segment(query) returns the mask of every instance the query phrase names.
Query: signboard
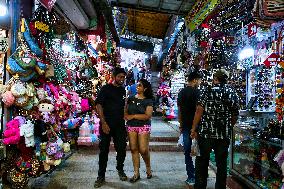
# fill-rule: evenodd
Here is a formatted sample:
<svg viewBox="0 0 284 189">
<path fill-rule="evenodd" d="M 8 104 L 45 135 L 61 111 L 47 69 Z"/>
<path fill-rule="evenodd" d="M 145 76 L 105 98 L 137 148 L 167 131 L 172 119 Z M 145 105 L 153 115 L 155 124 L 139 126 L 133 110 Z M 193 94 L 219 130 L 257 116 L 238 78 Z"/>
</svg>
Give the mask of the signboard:
<svg viewBox="0 0 284 189">
<path fill-rule="evenodd" d="M 251 37 L 257 34 L 257 25 L 253 23 L 252 23 L 248 25 L 248 37 Z"/>
<path fill-rule="evenodd" d="M 219 2 L 219 0 L 206 0 L 202 1 L 197 1 L 193 7 L 191 12 L 187 15 L 186 20 L 187 27 L 189 28 L 191 32 L 196 29 L 196 27 L 200 25 L 210 13 L 215 7 Z"/>
<path fill-rule="evenodd" d="M 264 65 L 268 67 L 277 65 L 277 63 L 281 62 L 281 60 L 280 56 L 275 53 L 272 53 L 263 63 Z"/>
</svg>

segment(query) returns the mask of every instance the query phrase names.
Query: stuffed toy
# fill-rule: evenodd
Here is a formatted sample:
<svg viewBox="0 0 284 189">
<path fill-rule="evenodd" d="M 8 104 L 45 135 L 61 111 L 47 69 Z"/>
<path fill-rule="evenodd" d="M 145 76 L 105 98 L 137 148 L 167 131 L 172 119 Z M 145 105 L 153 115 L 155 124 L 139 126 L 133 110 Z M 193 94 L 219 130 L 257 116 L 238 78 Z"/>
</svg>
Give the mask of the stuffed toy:
<svg viewBox="0 0 284 189">
<path fill-rule="evenodd" d="M 85 119 L 84 117 L 84 122 L 81 126 L 79 132 L 80 137 L 89 137 L 91 133 L 90 132 L 89 117 L 89 115 L 86 115 Z"/>
<path fill-rule="evenodd" d="M 88 99 L 84 98 L 86 99 L 82 99 L 81 102 L 81 108 L 82 112 L 86 112 L 90 110 L 90 107 Z"/>
<path fill-rule="evenodd" d="M 282 171 L 282 182 L 284 182 L 284 150 L 280 150 L 277 154 L 274 159 L 275 163 L 276 161 L 277 163 L 281 169 Z"/>
<path fill-rule="evenodd" d="M 76 128 L 79 124 L 81 120 L 81 118 L 69 118 L 69 119 L 63 122 L 64 127 L 68 129 L 72 129 Z"/>
<path fill-rule="evenodd" d="M 34 131 L 34 125 L 29 119 L 26 123 L 20 126 L 20 136 L 24 136 L 25 137 L 25 141 L 26 147 L 31 147 L 35 146 Z"/>
<path fill-rule="evenodd" d="M 2 100 L 7 107 L 9 107 L 13 105 L 15 101 L 15 97 L 13 95 L 11 91 L 7 91 L 0 96 L 2 96 Z"/>
<path fill-rule="evenodd" d="M 20 124 L 19 120 L 15 119 L 14 119 L 10 121 L 6 124 L 6 129 L 3 134 L 4 135 L 3 144 L 7 145 L 14 144 L 18 144 L 18 143 L 20 140 L 20 130 L 19 128 Z"/>
<path fill-rule="evenodd" d="M 54 106 L 51 101 L 52 100 L 46 99 L 45 99 L 41 101 L 40 102 L 38 106 L 39 111 L 40 111 L 44 122 L 47 123 L 51 121 L 50 115 L 53 110 L 54 110 Z"/>
<path fill-rule="evenodd" d="M 19 121 L 20 127 L 21 125 L 26 123 L 26 118 L 22 116 L 16 116 L 14 119 Z"/>
<path fill-rule="evenodd" d="M 47 92 L 42 88 L 38 88 L 37 91 L 37 95 L 40 101 L 46 98 L 47 96 Z"/>
</svg>

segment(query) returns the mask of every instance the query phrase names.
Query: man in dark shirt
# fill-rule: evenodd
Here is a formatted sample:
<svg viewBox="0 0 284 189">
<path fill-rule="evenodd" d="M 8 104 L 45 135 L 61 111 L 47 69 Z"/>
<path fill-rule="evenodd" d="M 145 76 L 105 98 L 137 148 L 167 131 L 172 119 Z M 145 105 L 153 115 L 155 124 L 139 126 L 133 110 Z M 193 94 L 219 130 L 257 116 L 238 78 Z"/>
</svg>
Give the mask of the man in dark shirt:
<svg viewBox="0 0 284 189">
<path fill-rule="evenodd" d="M 125 157 L 126 157 L 126 131 L 124 117 L 124 110 L 126 94 L 125 88 L 123 86 L 125 80 L 126 72 L 121 68 L 115 68 L 113 72 L 113 83 L 105 85 L 101 89 L 96 99 L 96 107 L 100 120 L 101 127 L 100 128 L 100 142 L 99 146 L 100 150 L 99 159 L 99 164 L 98 177 L 95 183 L 95 187 L 97 188 L 101 186 L 105 183 L 105 174 L 107 165 L 109 149 L 110 142 L 112 136 L 113 138 L 114 146 L 117 153 L 117 164 L 116 168 L 117 168 L 120 180 L 125 181 L 127 180 L 127 177 L 123 170 Z"/>
<path fill-rule="evenodd" d="M 179 92 L 177 101 L 178 107 L 178 117 L 180 125 L 180 130 L 183 135 L 184 150 L 185 158 L 186 169 L 188 178 L 185 182 L 188 184 L 193 184 L 195 180 L 195 172 L 193 163 L 192 158 L 190 155 L 192 142 L 190 136 L 190 132 L 197 105 L 199 94 L 198 86 L 199 86 L 201 82 L 202 74 L 195 71 L 191 73 L 190 73 L 188 77 L 188 83 L 186 87 L 184 88 Z"/>
<path fill-rule="evenodd" d="M 234 89 L 227 85 L 228 75 L 225 70 L 217 70 L 213 76 L 213 86 L 202 90 L 196 111 L 192 127 L 191 134 L 191 138 L 197 138 L 198 134 L 198 142 L 200 150 L 200 156 L 196 156 L 196 173 L 195 171 L 196 178 L 194 188 L 197 189 L 206 189 L 208 173 L 204 170 L 208 170 L 209 160 L 212 149 L 214 150 L 217 169 L 215 189 L 226 189 L 227 167 L 228 148 L 230 142 L 232 126 L 236 123 L 239 109 L 239 100 Z"/>
</svg>

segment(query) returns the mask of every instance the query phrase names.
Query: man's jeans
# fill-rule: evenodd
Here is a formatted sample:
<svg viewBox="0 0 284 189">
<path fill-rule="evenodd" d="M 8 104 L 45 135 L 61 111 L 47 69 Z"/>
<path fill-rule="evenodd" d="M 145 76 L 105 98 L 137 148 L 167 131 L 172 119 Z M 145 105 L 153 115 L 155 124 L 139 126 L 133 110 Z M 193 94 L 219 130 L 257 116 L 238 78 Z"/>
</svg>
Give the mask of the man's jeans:
<svg viewBox="0 0 284 189">
<path fill-rule="evenodd" d="M 126 155 L 127 138 L 126 129 L 124 125 L 124 120 L 121 121 L 117 120 L 115 125 L 113 122 L 108 122 L 108 123 L 110 127 L 110 133 L 108 134 L 103 133 L 102 128 L 101 126 L 100 129 L 100 139 L 99 147 L 100 151 L 99 156 L 99 164 L 98 177 L 105 177 L 105 174 L 107 166 L 108 159 L 109 149 L 111 138 L 112 136 L 113 140 L 114 146 L 117 153 L 116 155 L 117 164 L 116 168 L 118 171 L 122 171 L 124 166 L 124 163 Z"/>
<path fill-rule="evenodd" d="M 183 137 L 184 148 L 185 160 L 186 168 L 188 179 L 192 179 L 195 178 L 195 172 L 193 163 L 192 158 L 190 155 L 191 151 L 192 138 L 191 140 L 190 135 L 190 130 L 188 129 L 183 129 L 183 133 L 182 131 Z"/>
<path fill-rule="evenodd" d="M 212 149 L 214 150 L 217 169 L 216 178 L 215 188 L 218 189 L 226 189 L 227 167 L 227 159 L 228 155 L 229 139 L 208 139 L 199 137 L 198 142 L 200 150 L 200 156 L 196 156 L 196 168 L 196 174 L 194 189 L 206 189 L 207 185 L 207 183 L 208 171 L 204 171 L 209 169 L 208 168 L 210 156 Z"/>
</svg>

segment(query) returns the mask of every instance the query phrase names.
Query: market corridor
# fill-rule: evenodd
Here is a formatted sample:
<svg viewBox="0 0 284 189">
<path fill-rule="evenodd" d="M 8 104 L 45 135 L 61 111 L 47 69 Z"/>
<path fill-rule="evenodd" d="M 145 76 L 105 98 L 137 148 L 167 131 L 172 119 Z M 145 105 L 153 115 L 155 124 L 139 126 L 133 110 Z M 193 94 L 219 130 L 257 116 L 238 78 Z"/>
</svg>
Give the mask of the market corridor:
<svg viewBox="0 0 284 189">
<path fill-rule="evenodd" d="M 155 142 L 152 142 L 152 149 L 158 152 L 151 152 L 151 158 L 153 173 L 154 177 L 150 180 L 146 179 L 145 166 L 142 162 L 141 165 L 141 180 L 133 185 L 129 182 L 123 182 L 119 180 L 115 166 L 116 164 L 115 155 L 116 155 L 114 151 L 110 152 L 108 166 L 106 174 L 106 184 L 100 188 L 105 189 L 125 189 L 129 188 L 158 189 L 183 189 L 190 188 L 185 184 L 186 174 L 184 160 L 184 154 L 179 150 L 170 152 L 162 151 L 158 151 L 157 147 L 154 148 Z M 31 179 L 28 188 L 39 189 L 92 189 L 97 176 L 98 164 L 98 149 L 94 147 L 81 147 L 78 151 L 73 154 L 70 158 L 65 161 L 53 172 L 49 176 L 45 175 L 35 179 Z M 178 135 L 175 125 L 166 123 L 160 119 L 154 118 L 153 123 L 152 138 L 160 137 L 173 137 Z M 127 155 L 125 163 L 125 171 L 128 177 L 132 176 L 133 170 L 130 151 L 127 151 Z M 215 173 L 211 170 L 209 171 L 208 186 L 209 189 L 214 189 Z M 175 145 L 176 145 L 176 142 L 171 142 Z M 164 146 L 168 143 L 164 142 Z"/>
</svg>

